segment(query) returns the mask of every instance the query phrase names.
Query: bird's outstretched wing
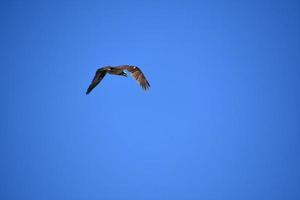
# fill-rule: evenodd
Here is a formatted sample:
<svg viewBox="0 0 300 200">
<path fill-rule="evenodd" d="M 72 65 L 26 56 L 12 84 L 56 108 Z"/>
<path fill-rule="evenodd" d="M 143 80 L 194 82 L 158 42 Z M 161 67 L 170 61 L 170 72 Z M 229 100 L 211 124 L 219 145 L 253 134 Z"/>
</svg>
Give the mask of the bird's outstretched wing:
<svg viewBox="0 0 300 200">
<path fill-rule="evenodd" d="M 107 71 L 105 71 L 107 70 L 103 68 L 99 68 L 96 72 L 94 77 L 86 92 L 86 94 L 89 94 L 100 82 L 104 77 L 105 76 Z"/>
<path fill-rule="evenodd" d="M 150 85 L 145 76 L 139 67 L 135 66 L 127 65 L 123 65 L 116 67 L 118 68 L 122 68 L 120 69 L 126 70 L 130 72 L 131 72 L 131 74 L 139 83 L 141 87 L 145 90 L 149 89 Z"/>
</svg>

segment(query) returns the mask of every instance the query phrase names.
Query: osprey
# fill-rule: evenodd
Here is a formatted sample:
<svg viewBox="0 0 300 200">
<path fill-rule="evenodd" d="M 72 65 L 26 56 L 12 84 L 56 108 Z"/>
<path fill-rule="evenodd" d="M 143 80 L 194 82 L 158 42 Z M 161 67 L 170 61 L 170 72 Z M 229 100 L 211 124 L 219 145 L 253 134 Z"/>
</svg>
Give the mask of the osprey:
<svg viewBox="0 0 300 200">
<path fill-rule="evenodd" d="M 142 88 L 142 89 L 147 90 L 150 86 L 149 82 L 148 82 L 143 73 L 137 66 L 125 65 L 119 65 L 121 66 L 117 66 L 113 67 L 111 66 L 107 66 L 97 69 L 97 70 L 93 79 L 86 92 L 86 94 L 88 94 L 97 86 L 107 73 L 109 74 L 123 76 L 127 77 L 127 74 L 123 71 L 125 70 L 129 71 L 133 77 L 137 80 Z"/>
</svg>

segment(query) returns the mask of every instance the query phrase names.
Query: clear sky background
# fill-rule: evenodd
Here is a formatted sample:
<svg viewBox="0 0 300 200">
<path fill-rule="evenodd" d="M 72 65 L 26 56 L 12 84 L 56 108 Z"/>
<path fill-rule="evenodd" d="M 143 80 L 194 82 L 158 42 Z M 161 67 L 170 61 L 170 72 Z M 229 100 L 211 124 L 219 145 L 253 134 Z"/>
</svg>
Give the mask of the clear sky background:
<svg viewBox="0 0 300 200">
<path fill-rule="evenodd" d="M 201 199 L 220 200 L 251 200 L 255 199 L 274 200 L 300 200 L 300 122 L 300 55 L 300 2 L 291 0 L 217 1 L 1 1 L 0 6 L 0 84 L 1 93 L 0 144 L 0 199 L 11 200 L 27 199 L 34 200 L 84 200 L 88 199 L 119 200 L 197 200 Z M 97 68 L 106 65 L 116 65 L 129 64 L 140 66 L 151 84 L 151 89 L 145 93 L 132 78 L 108 76 L 86 97 L 85 92 Z"/>
</svg>

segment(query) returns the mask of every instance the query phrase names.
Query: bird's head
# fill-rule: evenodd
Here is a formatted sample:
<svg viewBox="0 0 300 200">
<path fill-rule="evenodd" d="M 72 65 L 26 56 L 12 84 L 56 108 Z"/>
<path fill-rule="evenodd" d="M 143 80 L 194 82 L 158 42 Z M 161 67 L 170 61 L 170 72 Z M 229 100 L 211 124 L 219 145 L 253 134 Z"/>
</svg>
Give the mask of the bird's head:
<svg viewBox="0 0 300 200">
<path fill-rule="evenodd" d="M 121 74 L 121 75 L 127 77 L 127 75 L 123 70 Z"/>
</svg>

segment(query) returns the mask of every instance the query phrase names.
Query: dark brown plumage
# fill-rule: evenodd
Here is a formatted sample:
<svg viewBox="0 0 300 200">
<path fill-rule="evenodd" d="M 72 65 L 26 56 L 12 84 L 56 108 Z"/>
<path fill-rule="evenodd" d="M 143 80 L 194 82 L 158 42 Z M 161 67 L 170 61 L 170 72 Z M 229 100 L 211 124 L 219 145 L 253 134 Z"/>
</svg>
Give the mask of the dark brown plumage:
<svg viewBox="0 0 300 200">
<path fill-rule="evenodd" d="M 123 76 L 127 77 L 127 74 L 123 71 L 125 70 L 129 71 L 133 77 L 137 80 L 142 88 L 142 89 L 146 90 L 149 89 L 150 85 L 142 71 L 138 67 L 129 65 L 122 65 L 118 66 L 114 66 L 116 67 L 108 66 L 100 68 L 97 70 L 93 79 L 86 92 L 86 94 L 89 94 L 101 81 L 105 76 L 108 72 L 108 74 Z"/>
</svg>

